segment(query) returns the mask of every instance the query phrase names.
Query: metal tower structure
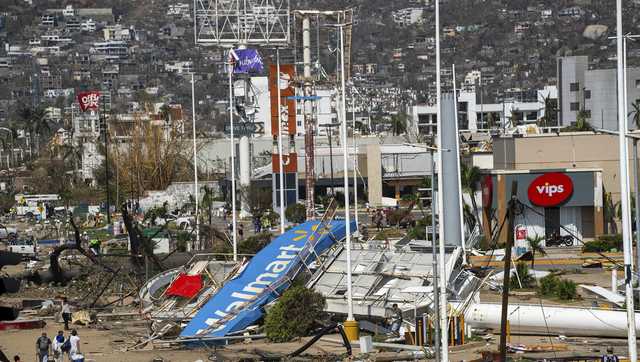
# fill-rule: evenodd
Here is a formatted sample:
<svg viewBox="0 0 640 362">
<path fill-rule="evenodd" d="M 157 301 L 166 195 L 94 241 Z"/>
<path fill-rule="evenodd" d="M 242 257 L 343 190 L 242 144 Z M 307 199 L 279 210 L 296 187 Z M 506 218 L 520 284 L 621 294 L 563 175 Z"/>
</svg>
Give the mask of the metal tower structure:
<svg viewBox="0 0 640 362">
<path fill-rule="evenodd" d="M 194 0 L 194 34 L 196 43 L 206 45 L 214 45 L 230 47 L 240 45 L 257 45 L 266 46 L 271 45 L 275 46 L 288 44 L 290 39 L 290 15 L 289 0 Z"/>
</svg>

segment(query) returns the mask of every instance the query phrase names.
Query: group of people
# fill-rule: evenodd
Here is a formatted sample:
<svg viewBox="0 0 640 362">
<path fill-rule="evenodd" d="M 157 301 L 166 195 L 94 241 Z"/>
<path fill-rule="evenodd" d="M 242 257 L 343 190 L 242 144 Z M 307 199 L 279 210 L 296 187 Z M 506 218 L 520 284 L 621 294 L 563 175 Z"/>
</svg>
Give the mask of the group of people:
<svg viewBox="0 0 640 362">
<path fill-rule="evenodd" d="M 63 331 L 61 329 L 52 341 L 44 331 L 36 341 L 36 354 L 38 362 L 63 362 L 65 354 L 68 356 L 68 360 L 72 362 L 80 362 L 84 361 L 84 357 L 81 355 L 80 348 L 80 338 L 75 328 L 66 338 Z M 21 360 L 16 355 L 17 361 Z"/>
</svg>

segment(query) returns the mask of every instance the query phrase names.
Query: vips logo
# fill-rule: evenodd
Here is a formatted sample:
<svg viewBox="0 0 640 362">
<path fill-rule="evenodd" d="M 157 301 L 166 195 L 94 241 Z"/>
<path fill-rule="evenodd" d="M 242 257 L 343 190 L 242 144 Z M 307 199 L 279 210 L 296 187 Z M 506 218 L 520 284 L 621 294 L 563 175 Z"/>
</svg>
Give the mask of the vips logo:
<svg viewBox="0 0 640 362">
<path fill-rule="evenodd" d="M 542 207 L 550 207 L 557 206 L 566 201 L 570 198 L 573 192 L 573 183 L 570 177 L 562 173 L 546 173 L 534 179 L 529 186 L 528 191 L 528 198 L 532 204 Z"/>
</svg>

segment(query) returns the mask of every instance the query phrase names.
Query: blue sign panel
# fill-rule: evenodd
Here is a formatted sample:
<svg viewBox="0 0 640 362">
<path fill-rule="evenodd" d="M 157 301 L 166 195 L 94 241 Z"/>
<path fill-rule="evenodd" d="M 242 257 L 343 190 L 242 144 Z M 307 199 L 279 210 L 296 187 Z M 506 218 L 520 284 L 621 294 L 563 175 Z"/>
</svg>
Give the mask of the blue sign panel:
<svg viewBox="0 0 640 362">
<path fill-rule="evenodd" d="M 249 73 L 255 74 L 256 73 L 262 73 L 264 69 L 263 61 L 262 58 L 256 49 L 236 49 L 231 51 L 231 56 L 234 62 L 234 68 L 233 72 L 236 74 L 240 73 L 244 74 Z"/>
<path fill-rule="evenodd" d="M 316 255 L 325 251 L 332 245 L 346 236 L 346 223 L 342 221 L 333 221 L 322 230 L 318 230 L 320 222 L 310 221 L 293 228 L 275 239 L 252 258 L 243 271 L 235 278 L 226 283 L 199 311 L 182 332 L 180 336 L 184 338 L 195 337 L 221 337 L 248 327 L 262 317 L 263 313 L 262 307 L 277 298 L 277 296 L 289 287 L 291 281 L 303 267 L 303 263 L 309 263 L 315 259 Z M 356 225 L 352 221 L 350 232 L 356 231 Z"/>
</svg>

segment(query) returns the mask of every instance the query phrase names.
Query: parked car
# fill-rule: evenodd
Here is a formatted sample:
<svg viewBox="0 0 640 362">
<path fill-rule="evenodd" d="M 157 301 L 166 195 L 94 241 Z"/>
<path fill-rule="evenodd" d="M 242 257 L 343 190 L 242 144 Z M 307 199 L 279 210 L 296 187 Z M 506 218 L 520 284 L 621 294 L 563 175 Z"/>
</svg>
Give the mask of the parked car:
<svg viewBox="0 0 640 362">
<path fill-rule="evenodd" d="M 15 240 L 17 237 L 17 229 L 14 227 L 8 227 L 2 224 L 0 224 L 0 240 L 5 241 Z"/>
<path fill-rule="evenodd" d="M 8 247 L 8 251 L 16 253 L 21 255 L 23 259 L 37 259 L 37 242 L 31 238 L 26 239 L 14 240 L 9 241 Z"/>
</svg>

